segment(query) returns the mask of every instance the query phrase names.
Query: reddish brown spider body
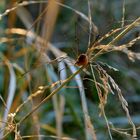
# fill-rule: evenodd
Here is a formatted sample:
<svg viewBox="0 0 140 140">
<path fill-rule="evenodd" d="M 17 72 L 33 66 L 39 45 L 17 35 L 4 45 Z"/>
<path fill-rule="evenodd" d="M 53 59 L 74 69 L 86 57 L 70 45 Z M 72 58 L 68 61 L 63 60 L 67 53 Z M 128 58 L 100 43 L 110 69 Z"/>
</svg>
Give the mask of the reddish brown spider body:
<svg viewBox="0 0 140 140">
<path fill-rule="evenodd" d="M 78 58 L 75 63 L 75 65 L 80 66 L 85 66 L 89 63 L 88 56 L 85 54 L 81 54 Z"/>
</svg>

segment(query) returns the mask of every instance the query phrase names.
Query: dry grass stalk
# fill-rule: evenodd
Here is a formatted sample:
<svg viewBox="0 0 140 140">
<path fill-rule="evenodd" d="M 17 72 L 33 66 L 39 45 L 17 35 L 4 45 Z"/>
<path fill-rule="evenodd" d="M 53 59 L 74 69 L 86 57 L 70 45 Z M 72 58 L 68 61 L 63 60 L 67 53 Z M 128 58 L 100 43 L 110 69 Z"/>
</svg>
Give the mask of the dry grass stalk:
<svg viewBox="0 0 140 140">
<path fill-rule="evenodd" d="M 104 86 L 104 90 L 106 93 L 103 93 L 99 86 L 98 85 L 96 81 L 96 78 L 91 64 L 91 69 L 93 78 L 95 82 L 95 84 L 97 91 L 99 99 L 100 102 L 99 107 L 101 111 L 100 115 L 103 115 L 105 119 L 109 134 L 111 140 L 113 140 L 110 128 L 108 120 L 105 113 L 105 108 L 104 110 L 106 102 L 107 98 L 106 98 L 108 93 L 107 92 L 107 88 L 103 85 Z M 101 77 L 100 77 L 101 79 L 103 78 Z M 104 82 L 103 83 L 104 85 Z"/>
</svg>

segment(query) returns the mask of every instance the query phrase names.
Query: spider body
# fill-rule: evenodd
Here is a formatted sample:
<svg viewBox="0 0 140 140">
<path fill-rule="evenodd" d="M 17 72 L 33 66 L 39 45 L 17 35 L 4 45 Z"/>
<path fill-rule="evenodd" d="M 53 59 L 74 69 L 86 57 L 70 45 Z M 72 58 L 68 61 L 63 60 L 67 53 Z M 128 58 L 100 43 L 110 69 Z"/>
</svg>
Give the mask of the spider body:
<svg viewBox="0 0 140 140">
<path fill-rule="evenodd" d="M 85 66 L 89 63 L 88 56 L 86 54 L 83 54 L 79 55 L 79 56 L 77 60 L 76 59 L 75 65 L 80 66 Z"/>
</svg>

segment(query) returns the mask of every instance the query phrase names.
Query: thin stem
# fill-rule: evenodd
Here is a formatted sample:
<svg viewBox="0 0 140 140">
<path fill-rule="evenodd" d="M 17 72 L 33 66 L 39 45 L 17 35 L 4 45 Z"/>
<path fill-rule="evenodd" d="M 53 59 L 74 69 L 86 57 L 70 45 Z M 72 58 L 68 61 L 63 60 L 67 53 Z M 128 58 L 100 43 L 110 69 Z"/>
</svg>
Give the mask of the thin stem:
<svg viewBox="0 0 140 140">
<path fill-rule="evenodd" d="M 125 0 L 123 0 L 123 4 L 122 15 L 123 13 L 122 18 L 122 24 L 121 26 L 123 29 L 124 25 L 125 13 Z"/>
<path fill-rule="evenodd" d="M 139 22 L 140 24 L 140 17 L 138 18 L 132 23 L 124 30 L 116 37 L 107 45 L 110 45 L 108 46 L 113 45 L 117 42 L 127 33 L 133 28 L 138 25 Z"/>
<path fill-rule="evenodd" d="M 43 104 L 48 101 L 51 97 L 62 89 L 67 83 L 79 73 L 82 71 L 85 66 L 83 66 L 80 68 L 68 78 L 56 89 L 49 95 L 45 98 L 37 105 L 33 108 L 31 112 L 30 112 L 21 119 L 18 123 L 20 126 L 21 122 L 22 122 L 33 113 Z"/>
<path fill-rule="evenodd" d="M 96 79 L 92 65 L 90 65 L 91 70 L 93 77 L 93 78 L 95 82 L 95 86 L 98 93 L 99 98 L 101 106 L 101 110 L 105 119 L 108 130 L 109 135 L 110 139 L 111 140 L 113 140 L 110 128 L 108 120 L 105 113 L 104 106 L 102 102 L 102 100 L 99 94 L 99 89 L 98 85 L 96 81 Z"/>
<path fill-rule="evenodd" d="M 88 0 L 88 11 L 89 25 L 89 35 L 88 46 L 90 46 L 91 42 L 91 38 L 92 24 L 92 20 L 91 13 L 90 0 Z"/>
</svg>

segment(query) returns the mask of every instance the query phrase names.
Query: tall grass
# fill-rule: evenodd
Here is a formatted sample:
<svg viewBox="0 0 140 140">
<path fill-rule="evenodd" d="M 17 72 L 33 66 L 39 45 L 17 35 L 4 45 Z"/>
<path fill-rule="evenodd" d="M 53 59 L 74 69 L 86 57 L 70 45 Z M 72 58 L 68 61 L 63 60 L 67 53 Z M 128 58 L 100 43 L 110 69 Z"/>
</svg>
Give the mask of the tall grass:
<svg viewBox="0 0 140 140">
<path fill-rule="evenodd" d="M 139 135 L 138 130 L 140 129 L 134 123 L 129 111 L 129 106 L 127 101 L 123 95 L 121 88 L 114 79 L 110 72 L 115 73 L 119 71 L 118 69 L 110 65 L 110 63 L 102 61 L 102 57 L 114 52 L 125 53 L 131 61 L 135 62 L 135 61 L 140 59 L 140 53 L 132 50 L 133 46 L 139 41 L 140 37 L 139 34 L 133 38 L 122 43 L 121 42 L 126 35 L 140 26 L 140 16 L 133 21 L 125 26 L 125 5 L 126 1 L 124 0 L 122 6 L 122 22 L 121 27 L 117 27 L 110 30 L 99 38 L 98 37 L 100 29 L 93 21 L 97 21 L 92 16 L 92 1 L 88 0 L 85 4 L 87 4 L 87 15 L 74 8 L 65 4 L 60 0 L 49 0 L 48 2 L 44 1 L 35 1 L 11 2 L 10 7 L 0 14 L 0 20 L 7 23 L 7 27 L 2 30 L 0 41 L 2 47 L 6 47 L 0 52 L 1 64 L 1 71 L 0 75 L 2 83 L 0 99 L 1 99 L 1 116 L 0 125 L 1 123 L 0 139 L 60 139 L 64 140 L 77 139 L 95 140 L 100 139 L 117 139 L 117 137 L 123 139 L 138 139 Z M 82 25 L 83 30 L 87 30 L 88 34 L 84 39 L 87 45 L 86 51 L 79 54 L 78 58 L 71 58 L 71 51 L 64 51 L 59 48 L 57 44 L 53 43 L 53 39 L 56 40 L 60 38 L 64 39 L 66 38 L 60 37 L 61 33 L 56 33 L 58 29 L 57 22 L 59 19 L 62 27 L 66 25 L 61 18 L 61 10 L 68 11 L 81 18 L 81 26 L 83 21 L 89 27 L 85 29 Z M 124 128 L 117 128 L 107 117 L 110 112 L 106 109 L 110 101 L 112 108 L 122 108 L 118 112 L 125 112 L 125 120 L 127 117 L 128 121 Z M 90 78 L 84 78 L 90 80 L 90 85 L 93 90 L 93 96 L 96 97 L 95 102 L 87 97 L 86 92 L 88 91 L 91 96 L 90 89 L 85 88 L 83 75 L 85 74 Z M 30 13 L 30 9 L 38 12 L 38 16 Z M 69 18 L 69 23 L 72 19 L 67 16 L 65 12 L 65 18 Z M 119 102 L 119 105 L 115 103 L 116 98 Z M 18 27 L 22 22 L 22 26 Z M 70 26 L 68 23 L 66 28 Z"/>
</svg>

